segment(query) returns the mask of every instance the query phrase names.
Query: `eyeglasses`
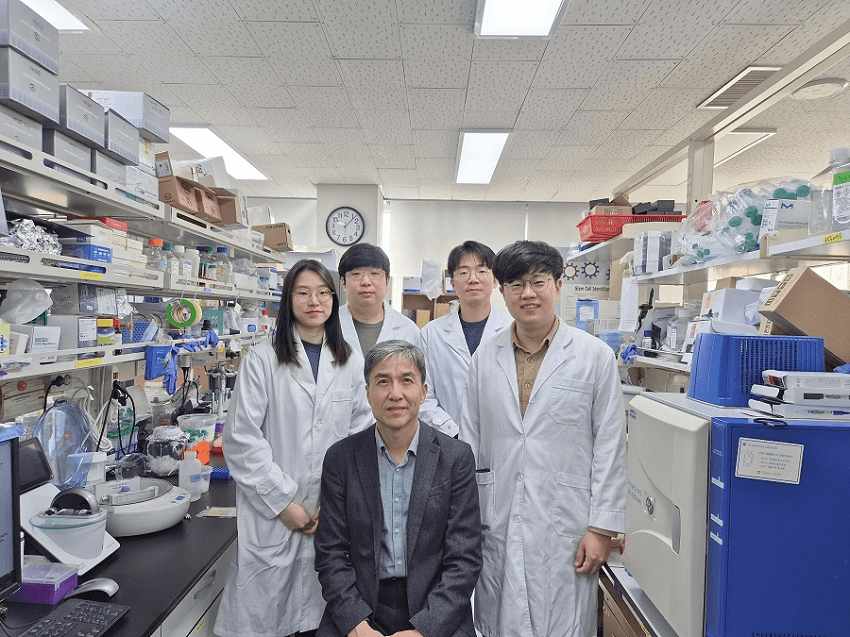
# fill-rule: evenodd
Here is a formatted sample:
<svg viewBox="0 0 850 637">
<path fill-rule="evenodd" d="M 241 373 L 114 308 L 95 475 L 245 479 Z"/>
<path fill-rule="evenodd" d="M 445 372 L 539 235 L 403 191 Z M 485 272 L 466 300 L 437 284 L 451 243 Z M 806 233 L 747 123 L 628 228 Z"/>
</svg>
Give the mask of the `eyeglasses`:
<svg viewBox="0 0 850 637">
<path fill-rule="evenodd" d="M 333 297 L 333 291 L 326 287 L 323 287 L 313 292 L 307 288 L 297 288 L 293 293 L 293 298 L 297 301 L 307 303 L 315 295 L 320 302 L 329 302 Z"/>
<path fill-rule="evenodd" d="M 491 269 L 486 267 L 479 267 L 474 270 L 466 269 L 467 268 L 455 270 L 452 278 L 462 282 L 467 280 L 471 277 L 473 272 L 475 273 L 477 279 L 482 279 L 493 274 Z"/>
<path fill-rule="evenodd" d="M 516 280 L 506 283 L 501 287 L 514 296 L 519 296 L 524 290 L 527 284 L 536 293 L 541 293 L 548 289 L 550 281 L 552 281 L 552 277 L 548 277 L 544 278 L 536 278 L 529 280 Z"/>
<path fill-rule="evenodd" d="M 345 276 L 348 281 L 359 281 L 366 277 L 367 277 L 373 282 L 378 282 L 382 280 L 385 280 L 386 274 L 383 270 L 374 269 L 372 270 L 357 270 L 349 271 Z"/>
</svg>

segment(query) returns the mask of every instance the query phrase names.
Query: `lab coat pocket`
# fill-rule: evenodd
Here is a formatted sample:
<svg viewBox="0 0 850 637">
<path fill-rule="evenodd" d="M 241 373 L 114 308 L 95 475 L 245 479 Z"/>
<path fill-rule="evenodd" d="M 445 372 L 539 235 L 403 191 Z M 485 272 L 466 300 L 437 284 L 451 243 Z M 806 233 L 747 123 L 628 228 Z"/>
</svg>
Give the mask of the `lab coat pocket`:
<svg viewBox="0 0 850 637">
<path fill-rule="evenodd" d="M 590 423 L 590 410 L 592 401 L 593 387 L 592 383 L 575 379 L 571 379 L 567 381 L 561 380 L 557 384 L 552 386 L 550 391 L 551 401 L 550 416 L 557 424 L 577 427 Z"/>
<path fill-rule="evenodd" d="M 240 541 L 250 548 L 261 549 L 273 547 L 280 547 L 286 543 L 292 533 L 278 516 L 267 518 L 256 514 L 237 516 L 237 530 Z"/>
<path fill-rule="evenodd" d="M 486 528 L 490 528 L 495 518 L 496 497 L 495 486 L 495 477 L 492 471 L 475 472 L 479 495 L 479 502 L 482 525 Z"/>
<path fill-rule="evenodd" d="M 341 439 L 347 437 L 349 432 L 351 419 L 351 404 L 353 392 L 349 390 L 341 390 L 339 391 L 334 391 L 331 396 L 332 408 L 333 430 L 335 435 Z"/>
<path fill-rule="evenodd" d="M 563 536 L 581 538 L 587 530 L 587 521 L 589 516 L 591 483 L 589 478 L 562 473 L 558 473 L 553 516 L 553 527 L 558 535 Z"/>
</svg>

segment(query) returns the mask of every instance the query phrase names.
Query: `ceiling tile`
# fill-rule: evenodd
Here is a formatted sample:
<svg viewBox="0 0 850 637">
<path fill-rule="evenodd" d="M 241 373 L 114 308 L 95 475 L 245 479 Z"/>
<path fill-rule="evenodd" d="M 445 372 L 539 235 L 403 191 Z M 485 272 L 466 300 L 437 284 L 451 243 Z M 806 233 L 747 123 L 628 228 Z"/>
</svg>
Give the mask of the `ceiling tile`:
<svg viewBox="0 0 850 637">
<path fill-rule="evenodd" d="M 408 108 L 406 91 L 402 88 L 401 90 L 390 90 L 379 88 L 352 87 L 347 89 L 351 103 L 356 110 L 364 110 L 401 111 L 406 112 Z"/>
<path fill-rule="evenodd" d="M 414 143 L 414 152 L 416 157 L 429 158 L 455 158 L 457 155 L 459 140 L 459 130 L 455 129 L 442 129 L 438 130 L 413 130 L 412 132 Z"/>
<path fill-rule="evenodd" d="M 282 151 L 280 145 L 270 139 L 266 131 L 258 126 L 235 126 L 218 124 L 215 131 L 232 146 L 238 150 L 250 155 L 280 155 Z"/>
<path fill-rule="evenodd" d="M 676 65 L 676 61 L 640 60 L 614 60 L 606 67 L 605 71 L 588 94 L 581 106 L 583 110 L 620 110 L 635 108 L 664 78 Z"/>
<path fill-rule="evenodd" d="M 288 157 L 298 166 L 327 167 L 333 167 L 336 165 L 333 159 L 322 144 L 317 142 L 313 143 L 294 143 L 282 142 L 278 144 L 283 152 Z"/>
<path fill-rule="evenodd" d="M 504 151 L 503 157 L 513 159 L 539 159 L 544 158 L 560 133 L 560 130 L 518 130 L 511 133 Z"/>
<path fill-rule="evenodd" d="M 420 194 L 420 198 L 425 199 L 439 200 L 446 199 L 451 199 L 454 186 L 453 180 L 433 179 L 420 179 L 420 184 L 419 188 Z"/>
<path fill-rule="evenodd" d="M 187 124 L 196 124 L 200 122 L 201 118 L 194 110 L 188 107 L 180 107 L 170 106 L 170 121 L 171 125 Z"/>
<path fill-rule="evenodd" d="M 562 19 L 562 26 L 575 24 L 588 25 L 600 25 L 619 24 L 624 25 L 635 24 L 644 13 L 653 0 L 571 0 Z"/>
<path fill-rule="evenodd" d="M 365 110 L 361 110 L 356 112 L 361 127 L 365 130 L 377 130 L 385 127 L 396 129 L 407 129 L 409 137 L 410 127 L 408 113 L 393 111 Z"/>
<path fill-rule="evenodd" d="M 516 125 L 516 129 L 527 129 L 550 130 L 563 128 L 588 94 L 588 90 L 566 90 L 535 90 L 529 91 L 528 96 L 522 107 Z"/>
<path fill-rule="evenodd" d="M 556 145 L 580 146 L 596 146 L 602 143 L 621 122 L 629 115 L 629 111 L 618 111 L 577 111 L 570 119 L 568 123 L 555 142 Z"/>
<path fill-rule="evenodd" d="M 408 93 L 411 106 L 410 116 L 412 129 L 438 128 L 455 129 L 460 128 L 462 123 L 465 95 L 465 91 L 458 89 L 409 89 Z"/>
<path fill-rule="evenodd" d="M 198 55 L 217 56 L 255 56 L 262 54 L 228 0 L 189 0 L 185 1 L 163 0 L 147 0 L 167 22 L 185 43 Z"/>
<path fill-rule="evenodd" d="M 112 55 L 126 53 L 119 45 L 102 33 L 88 31 L 83 33 L 63 33 L 59 39 L 60 51 L 60 72 L 62 69 L 61 59 L 65 56 L 71 54 L 100 55 Z"/>
<path fill-rule="evenodd" d="M 315 128 L 314 132 L 324 146 L 326 150 L 338 164 L 337 160 L 345 161 L 358 158 L 367 159 L 371 166 L 371 157 L 362 131 L 358 128 Z"/>
<path fill-rule="evenodd" d="M 723 19 L 724 23 L 744 24 L 748 25 L 761 24 L 799 24 L 805 21 L 831 0 L 771 0 L 771 2 L 764 2 L 760 0 L 741 0 Z"/>
<path fill-rule="evenodd" d="M 676 67 L 660 84 L 665 87 L 690 88 L 700 88 L 710 92 L 702 94 L 703 99 L 724 84 L 758 59 L 775 44 L 787 36 L 793 27 L 724 25 L 720 25 L 713 30 L 708 37 L 698 44 L 685 60 L 681 61 Z"/>
<path fill-rule="evenodd" d="M 243 20 L 250 21 L 312 22 L 318 22 L 318 16 L 315 10 L 312 0 L 240 0 L 233 3 L 235 10 Z"/>
<path fill-rule="evenodd" d="M 814 43 L 829 35 L 836 25 L 841 24 L 850 18 L 850 6 L 845 2 L 829 2 L 821 9 L 815 13 L 802 25 L 796 28 L 785 38 L 769 50 L 758 62 L 762 64 L 774 64 L 783 65 L 789 62 L 805 51 Z"/>
<path fill-rule="evenodd" d="M 214 125 L 218 124 L 240 126 L 253 126 L 257 124 L 249 112 L 240 105 L 227 89 L 217 84 L 211 85 L 187 84 L 175 84 L 167 87 L 185 103 L 195 105 L 193 110 L 201 116 L 205 122 Z"/>
<path fill-rule="evenodd" d="M 346 88 L 369 88 L 383 90 L 403 91 L 405 86 L 404 68 L 401 60 L 339 60 L 337 63 Z"/>
<path fill-rule="evenodd" d="M 247 26 L 255 42 L 262 50 L 282 81 L 286 85 L 323 86 L 341 86 L 341 79 L 330 48 L 320 24 L 307 23 L 251 22 Z"/>
<path fill-rule="evenodd" d="M 247 109 L 257 123 L 267 132 L 271 140 L 278 142 L 312 143 L 317 141 L 317 137 L 301 113 L 294 109 L 274 109 L 264 108 L 262 109 Z"/>
<path fill-rule="evenodd" d="M 472 111 L 487 111 L 518 112 L 526 97 L 537 67 L 537 62 L 485 62 L 472 62 L 466 104 L 466 109 Z"/>
<path fill-rule="evenodd" d="M 338 87 L 314 87 L 292 86 L 287 89 L 310 126 L 329 128 L 335 127 L 340 128 L 356 127 L 358 123 L 356 115 L 344 88 Z"/>
<path fill-rule="evenodd" d="M 465 184 L 455 184 L 453 188 L 452 195 L 453 200 L 467 201 L 480 200 L 485 200 L 489 185 Z"/>
<path fill-rule="evenodd" d="M 431 180 L 438 179 L 453 181 L 456 162 L 454 158 L 427 158 L 417 157 L 415 160 L 415 167 L 420 177 L 420 186 L 423 182 L 423 179 Z"/>
<path fill-rule="evenodd" d="M 296 174 L 301 175 L 302 171 L 301 167 L 295 164 L 289 157 L 280 154 L 276 155 L 271 155 L 261 156 L 254 161 L 255 166 L 268 177 L 274 180 L 285 180 Z"/>
<path fill-rule="evenodd" d="M 551 42 L 545 39 L 537 40 L 515 39 L 504 40 L 498 39 L 475 39 L 474 44 L 472 59 L 476 61 L 539 61 Z"/>
<path fill-rule="evenodd" d="M 466 61 L 456 61 L 449 63 L 406 59 L 404 63 L 404 70 L 406 85 L 411 88 L 466 88 L 468 83 L 470 62 Z"/>
<path fill-rule="evenodd" d="M 597 146 L 553 146 L 543 160 L 540 166 L 541 170 L 550 171 L 572 172 L 584 165 L 597 149 Z"/>
<path fill-rule="evenodd" d="M 366 161 L 360 160 L 349 162 L 337 162 L 344 181 L 341 183 L 358 184 L 380 184 L 381 180 L 377 169 L 372 166 L 368 159 Z"/>
<path fill-rule="evenodd" d="M 61 82 L 68 83 L 75 87 L 85 87 L 91 89 L 105 88 L 105 83 L 100 80 L 97 75 L 83 65 L 79 65 L 67 57 L 60 58 L 60 66 L 61 72 L 59 77 Z"/>
<path fill-rule="evenodd" d="M 216 78 L 227 87 L 242 106 L 260 108 L 266 107 L 289 108 L 294 107 L 295 103 L 268 61 L 263 58 L 223 57 L 211 57 L 202 59 Z"/>
<path fill-rule="evenodd" d="M 98 82 L 109 87 L 113 90 L 132 90 L 134 86 L 143 85 L 148 86 L 162 82 L 155 74 L 140 66 L 134 58 L 122 54 L 120 55 L 70 55 L 63 58 L 75 64 L 89 74 L 97 78 Z M 178 105 L 183 103 L 172 94 L 173 98 Z M 60 77 L 63 71 L 60 66 Z M 82 86 L 77 88 L 86 88 Z"/>
<path fill-rule="evenodd" d="M 589 88 L 593 86 L 607 63 L 614 59 L 620 46 L 629 33 L 630 27 L 562 27 L 558 30 L 556 38 L 547 48 L 533 85 L 534 89 L 575 88 Z"/>
<path fill-rule="evenodd" d="M 389 199 L 404 200 L 416 200 L 420 199 L 420 189 L 417 187 L 405 187 L 385 186 L 382 188 L 385 197 Z"/>
<path fill-rule="evenodd" d="M 502 158 L 499 163 L 495 171 L 491 182 L 491 186 L 498 185 L 524 186 L 532 177 L 540 167 L 540 160 L 536 159 L 520 159 Z"/>
<path fill-rule="evenodd" d="M 593 154 L 593 158 L 624 160 L 633 158 L 646 147 L 659 137 L 663 130 L 617 130 L 602 143 Z"/>
<path fill-rule="evenodd" d="M 153 8 L 146 2 L 136 2 L 128 3 L 111 0 L 74 0 L 74 6 L 82 12 L 85 16 L 94 21 L 111 20 L 155 20 L 160 17 Z M 65 37 L 64 32 L 61 39 Z"/>
<path fill-rule="evenodd" d="M 466 111 L 463 115 L 463 129 L 513 129 L 519 113 L 515 111 L 509 112 L 478 112 Z"/>
<path fill-rule="evenodd" d="M 402 23 L 445 24 L 472 25 L 474 21 L 477 0 L 397 0 L 399 20 Z"/>
<path fill-rule="evenodd" d="M 680 120 L 656 139 L 655 143 L 672 146 L 677 144 L 683 140 L 688 138 L 697 130 L 709 121 L 716 116 L 716 111 L 694 110 L 687 114 Z"/>
<path fill-rule="evenodd" d="M 325 28 L 336 58 L 368 58 L 372 59 L 397 58 L 401 56 L 395 0 L 350 0 L 346 2 L 335 0 L 317 0 Z"/>
<path fill-rule="evenodd" d="M 412 170 L 417 168 L 412 145 L 403 146 L 397 145 L 369 145 L 374 164 L 379 170 L 391 168 L 396 169 L 408 169 Z"/>
<path fill-rule="evenodd" d="M 704 91 L 695 90 L 655 88 L 649 94 L 619 126 L 623 129 L 667 129 L 691 112 L 695 110 L 697 105 L 705 98 Z"/>
<path fill-rule="evenodd" d="M 419 183 L 416 171 L 411 169 L 380 169 L 379 167 L 378 171 L 381 177 L 382 181 L 386 186 L 403 187 L 418 187 Z"/>
<path fill-rule="evenodd" d="M 401 27 L 402 45 L 405 60 L 430 61 L 448 63 L 471 59 L 474 41 L 474 36 L 467 27 L 451 25 L 405 25 Z"/>
<path fill-rule="evenodd" d="M 314 184 L 333 184 L 342 183 L 343 175 L 337 168 L 321 167 L 304 167 L 304 172 L 308 179 Z"/>
</svg>

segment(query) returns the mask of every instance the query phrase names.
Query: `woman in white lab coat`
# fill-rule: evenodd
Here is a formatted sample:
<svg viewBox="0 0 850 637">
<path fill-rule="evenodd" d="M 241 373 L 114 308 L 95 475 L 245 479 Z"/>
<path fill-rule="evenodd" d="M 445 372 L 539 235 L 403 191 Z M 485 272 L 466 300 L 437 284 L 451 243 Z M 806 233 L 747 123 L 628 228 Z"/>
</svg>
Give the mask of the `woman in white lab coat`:
<svg viewBox="0 0 850 637">
<path fill-rule="evenodd" d="M 319 522 L 321 468 L 325 451 L 335 442 L 371 424 L 373 420 L 365 395 L 362 357 L 344 341 L 338 317 L 339 303 L 330 272 L 316 260 L 301 260 L 290 270 L 284 283 L 275 337 L 252 348 L 242 362 L 224 430 L 224 455 L 237 486 L 237 554 L 231 568 L 214 628 L 216 634 L 226 637 L 264 637 L 312 634 L 318 626 L 325 606 L 314 567 L 313 535 Z"/>
</svg>

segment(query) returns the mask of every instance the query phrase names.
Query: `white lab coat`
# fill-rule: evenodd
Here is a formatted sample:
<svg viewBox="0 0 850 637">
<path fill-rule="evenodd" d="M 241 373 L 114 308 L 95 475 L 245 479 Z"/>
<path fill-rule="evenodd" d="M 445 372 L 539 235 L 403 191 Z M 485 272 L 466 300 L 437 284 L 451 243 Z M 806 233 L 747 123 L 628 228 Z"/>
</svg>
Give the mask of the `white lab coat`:
<svg viewBox="0 0 850 637">
<path fill-rule="evenodd" d="M 455 305 L 449 314 L 438 318 L 425 325 L 421 331 L 421 345 L 426 357 L 426 371 L 428 390 L 424 407 L 431 420 L 428 424 L 451 436 L 458 434 L 461 405 L 468 374 L 471 357 L 459 316 L 459 305 Z M 508 328 L 512 323 L 513 319 L 507 311 L 500 309 L 492 309 L 487 321 L 480 343 L 484 343 Z"/>
<path fill-rule="evenodd" d="M 376 343 L 392 340 L 399 340 L 406 341 L 418 347 L 420 346 L 420 331 L 416 323 L 384 303 L 384 321 Z M 355 351 L 364 356 L 348 305 L 339 307 L 339 316 L 344 338 Z"/>
<path fill-rule="evenodd" d="M 224 455 L 237 486 L 237 554 L 230 570 L 214 629 L 216 634 L 237 637 L 274 637 L 318 628 L 324 607 L 314 563 L 313 537 L 289 530 L 277 515 L 294 499 L 312 514 L 318 506 L 322 463 L 326 450 L 335 442 L 374 422 L 365 395 L 362 357 L 354 352 L 344 366 L 334 367 L 332 353 L 325 345 L 321 352 L 317 382 L 313 378 L 310 362 L 298 340 L 299 367 L 279 364 L 269 339 L 251 349 L 241 364 L 223 435 Z"/>
<path fill-rule="evenodd" d="M 538 373 L 524 418 L 520 412 L 515 361 L 510 329 L 479 347 L 473 357 L 460 421 L 460 437 L 472 446 L 476 460 L 484 538 L 484 564 L 475 595 L 475 627 L 486 637 L 589 637 L 596 634 L 597 576 L 576 575 L 574 561 L 578 545 L 589 526 L 615 531 L 624 531 L 626 486 L 624 406 L 614 355 L 607 345 L 595 337 L 561 323 Z"/>
</svg>

